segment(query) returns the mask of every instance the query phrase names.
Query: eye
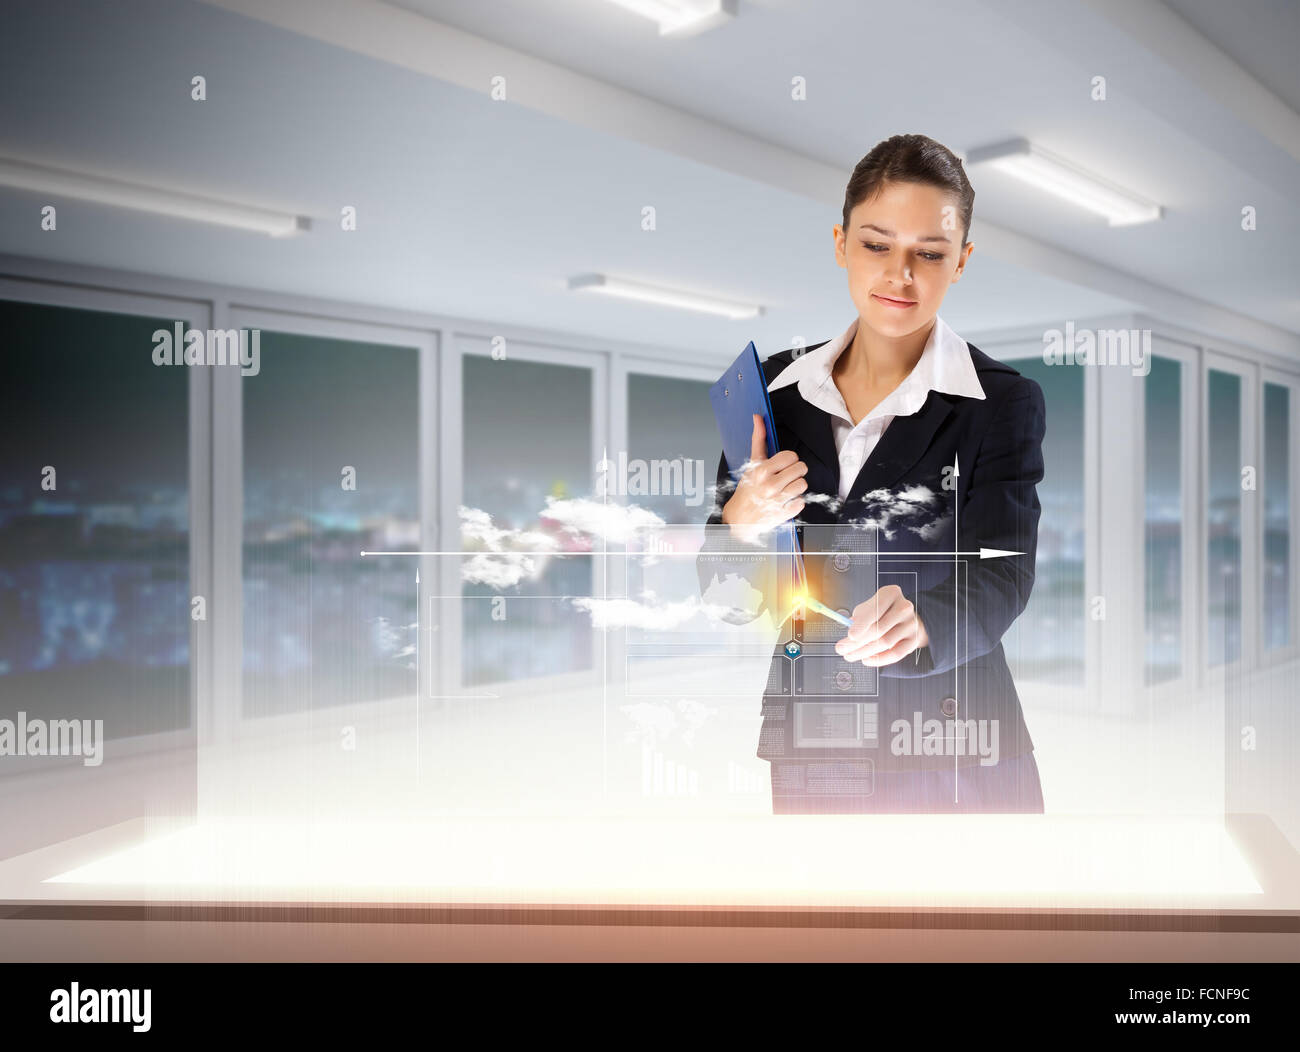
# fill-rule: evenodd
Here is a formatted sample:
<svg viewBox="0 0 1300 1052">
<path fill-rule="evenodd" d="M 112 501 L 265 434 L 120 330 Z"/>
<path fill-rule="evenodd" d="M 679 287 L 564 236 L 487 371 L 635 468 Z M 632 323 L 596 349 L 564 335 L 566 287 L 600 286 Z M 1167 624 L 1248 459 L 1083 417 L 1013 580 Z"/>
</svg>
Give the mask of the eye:
<svg viewBox="0 0 1300 1052">
<path fill-rule="evenodd" d="M 889 246 L 878 243 L 868 242 L 862 242 L 863 247 L 874 253 L 889 252 Z M 918 253 L 925 260 L 931 262 L 936 262 L 941 261 L 945 258 L 944 254 L 925 251 Z"/>
</svg>

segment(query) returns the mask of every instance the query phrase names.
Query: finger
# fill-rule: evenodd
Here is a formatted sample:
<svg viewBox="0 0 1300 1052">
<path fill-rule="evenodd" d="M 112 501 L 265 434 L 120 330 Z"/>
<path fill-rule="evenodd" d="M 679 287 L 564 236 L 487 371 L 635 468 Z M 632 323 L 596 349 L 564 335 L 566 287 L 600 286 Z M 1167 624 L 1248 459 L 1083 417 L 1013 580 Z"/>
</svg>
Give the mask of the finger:
<svg viewBox="0 0 1300 1052">
<path fill-rule="evenodd" d="M 806 475 L 809 466 L 801 460 L 796 460 L 789 466 L 783 469 L 776 463 L 776 457 L 768 462 L 769 472 L 769 480 L 779 490 L 785 488 L 791 481 Z"/>
<path fill-rule="evenodd" d="M 907 653 L 916 648 L 918 635 L 916 629 L 915 622 L 904 622 L 895 626 L 875 640 L 863 643 L 859 643 L 848 637 L 839 641 L 836 648 L 846 660 L 862 661 L 880 657 L 887 652 L 900 647 L 904 648 L 900 653 Z"/>
<path fill-rule="evenodd" d="M 901 590 L 894 586 L 886 586 L 878 591 L 874 596 L 860 604 L 853 610 L 852 617 L 853 624 L 847 632 L 854 640 L 861 642 L 869 641 L 877 638 L 899 620 L 897 615 L 890 617 L 896 603 L 902 598 Z"/>
<path fill-rule="evenodd" d="M 805 504 L 804 499 L 797 494 L 782 494 L 765 501 L 766 515 L 772 524 L 783 522 L 802 510 Z"/>
<path fill-rule="evenodd" d="M 804 506 L 804 501 L 797 496 L 787 495 L 766 496 L 759 494 L 752 499 L 750 519 L 765 530 L 782 523 L 800 512 Z"/>
<path fill-rule="evenodd" d="M 793 450 L 778 450 L 767 459 L 767 473 L 783 471 L 792 464 L 800 463 L 800 456 Z"/>
<path fill-rule="evenodd" d="M 779 498 L 783 500 L 789 500 L 805 492 L 808 488 L 808 484 L 806 478 L 797 478 L 780 490 Z"/>
<path fill-rule="evenodd" d="M 857 641 L 847 636 L 836 642 L 836 649 L 845 660 L 856 661 L 878 655 L 915 637 L 915 632 L 909 624 L 905 622 L 893 626 L 880 637 L 869 641 Z"/>
<path fill-rule="evenodd" d="M 891 632 L 900 628 L 914 631 L 916 621 L 914 611 L 910 604 L 905 601 L 890 607 L 870 626 L 855 634 L 850 628 L 849 634 L 855 641 L 865 643 L 878 642 Z"/>
<path fill-rule="evenodd" d="M 911 653 L 915 649 L 911 642 L 906 640 L 883 652 L 860 659 L 863 665 L 869 667 L 880 667 L 894 663 Z"/>
<path fill-rule="evenodd" d="M 764 422 L 760 414 L 753 414 L 754 425 L 751 437 L 751 460 L 761 463 L 767 459 L 767 448 Z"/>
<path fill-rule="evenodd" d="M 781 512 L 787 502 L 806 491 L 808 484 L 799 485 L 800 478 L 796 477 L 789 485 L 775 485 L 771 479 L 757 483 L 755 487 L 756 498 L 762 501 L 766 507 L 774 513 Z"/>
<path fill-rule="evenodd" d="M 753 502 L 757 515 L 766 520 L 779 521 L 784 512 L 786 498 L 782 494 L 769 492 L 766 487 L 755 489 L 753 496 Z"/>
</svg>

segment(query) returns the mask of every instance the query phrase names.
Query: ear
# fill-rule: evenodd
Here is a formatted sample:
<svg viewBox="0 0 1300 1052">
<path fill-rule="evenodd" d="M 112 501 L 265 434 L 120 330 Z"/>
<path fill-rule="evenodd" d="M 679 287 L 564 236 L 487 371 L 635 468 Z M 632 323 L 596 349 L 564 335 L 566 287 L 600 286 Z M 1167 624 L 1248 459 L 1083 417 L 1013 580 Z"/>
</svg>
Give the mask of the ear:
<svg viewBox="0 0 1300 1052">
<path fill-rule="evenodd" d="M 960 251 L 958 262 L 951 280 L 953 282 L 958 281 L 964 271 L 967 262 L 973 250 L 974 246 L 974 242 L 968 242 L 964 249 Z"/>
<path fill-rule="evenodd" d="M 846 239 L 841 224 L 836 224 L 833 228 L 834 250 L 837 264 L 842 268 L 847 268 L 846 255 Z"/>
</svg>

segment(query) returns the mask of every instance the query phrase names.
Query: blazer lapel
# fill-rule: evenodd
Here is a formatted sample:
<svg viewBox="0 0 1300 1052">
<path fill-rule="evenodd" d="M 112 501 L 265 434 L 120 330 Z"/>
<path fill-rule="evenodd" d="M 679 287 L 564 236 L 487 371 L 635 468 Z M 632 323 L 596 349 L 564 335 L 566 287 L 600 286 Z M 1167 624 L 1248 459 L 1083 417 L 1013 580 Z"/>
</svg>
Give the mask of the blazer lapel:
<svg viewBox="0 0 1300 1052">
<path fill-rule="evenodd" d="M 832 492 L 837 492 L 839 480 L 839 460 L 835 445 L 830 414 L 804 400 L 795 383 L 772 392 L 770 396 L 774 416 L 802 439 L 815 455 L 834 476 L 835 488 Z"/>
<path fill-rule="evenodd" d="M 889 487 L 908 471 L 924 454 L 939 427 L 951 411 L 951 405 L 937 391 L 931 390 L 923 407 L 914 414 L 896 416 L 889 424 L 850 488 L 845 503 L 847 507 L 872 490 Z"/>
<path fill-rule="evenodd" d="M 846 508 L 874 489 L 890 487 L 918 461 L 929 446 L 938 429 L 951 412 L 951 404 L 939 392 L 931 390 L 922 408 L 913 414 L 894 417 L 852 484 L 845 501 Z M 828 480 L 824 490 L 833 496 L 838 493 L 840 482 L 839 458 L 835 445 L 830 414 L 804 400 L 795 384 L 770 393 L 774 416 L 799 437 L 823 465 L 822 480 Z"/>
</svg>

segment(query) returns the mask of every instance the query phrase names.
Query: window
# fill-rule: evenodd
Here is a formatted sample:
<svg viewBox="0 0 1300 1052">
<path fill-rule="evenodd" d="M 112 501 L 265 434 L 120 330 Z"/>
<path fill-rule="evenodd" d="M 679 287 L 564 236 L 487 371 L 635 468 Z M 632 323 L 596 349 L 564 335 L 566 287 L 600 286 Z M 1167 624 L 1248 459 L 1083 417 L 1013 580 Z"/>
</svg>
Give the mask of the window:
<svg viewBox="0 0 1300 1052">
<path fill-rule="evenodd" d="M 416 560 L 399 556 L 360 557 L 360 551 L 415 551 L 420 545 L 419 482 L 419 352 L 416 347 L 260 331 L 260 371 L 241 378 L 243 411 L 243 716 L 260 717 L 415 694 Z"/>
<path fill-rule="evenodd" d="M 1207 408 L 1208 468 L 1206 518 L 1207 526 L 1207 660 L 1211 667 L 1239 660 L 1241 653 L 1242 621 L 1242 400 L 1243 378 L 1236 373 L 1210 368 L 1207 375 Z"/>
<path fill-rule="evenodd" d="M 488 514 L 494 528 L 549 534 L 557 555 L 537 554 L 533 573 L 521 573 L 518 580 L 462 580 L 461 686 L 468 686 L 593 669 L 594 649 L 590 615 L 570 600 L 594 595 L 593 536 L 565 530 L 563 522 L 547 515 L 548 500 L 591 499 L 598 454 L 593 451 L 593 375 L 590 367 L 527 359 L 511 344 L 510 356 L 498 360 L 489 354 L 467 353 L 463 356 L 462 504 Z M 461 544 L 465 551 L 483 550 L 468 536 Z M 490 564 L 510 572 L 507 560 L 487 560 Z M 506 550 L 520 545 L 507 539 L 500 544 Z M 462 560 L 462 572 L 470 573 L 471 560 Z"/>
<path fill-rule="evenodd" d="M 703 538 L 703 524 L 713 509 L 717 465 L 722 443 L 708 392 L 721 371 L 687 364 L 662 363 L 667 375 L 633 372 L 627 374 L 627 452 L 623 462 L 611 456 L 610 476 L 627 496 L 618 498 L 660 516 L 666 526 L 652 542 L 673 551 L 694 552 Z M 653 693 L 659 689 L 652 677 L 681 661 L 681 643 L 707 645 L 718 628 L 702 616 L 668 626 L 631 625 L 615 643 L 626 643 L 626 689 L 633 694 Z M 653 553 L 649 558 L 633 557 L 625 565 L 626 594 L 633 599 L 648 591 L 665 604 L 691 601 L 699 595 L 699 580 L 694 557 L 660 557 Z M 643 554 L 652 538 L 647 533 L 636 538 L 635 549 Z M 694 661 L 711 661 L 716 669 L 718 658 L 693 656 Z"/>
<path fill-rule="evenodd" d="M 1048 423 L 1042 446 L 1046 472 L 1036 488 L 1041 506 L 1033 589 L 1025 611 L 1002 640 L 1016 676 L 1047 683 L 1082 685 L 1085 678 L 1085 576 L 1084 392 L 1086 370 L 1077 366 L 1048 365 L 1039 357 L 1009 359 L 1016 369 L 1042 386 Z"/>
<path fill-rule="evenodd" d="M 1149 373 L 1145 380 L 1145 539 L 1146 681 L 1147 686 L 1181 677 L 1183 654 L 1182 622 L 1183 616 L 1183 502 L 1182 471 L 1184 434 L 1182 428 L 1183 364 L 1175 359 L 1153 354 Z"/>
<path fill-rule="evenodd" d="M 715 483 L 721 440 L 709 398 L 710 381 L 632 373 L 628 374 L 628 454 L 627 503 L 651 510 L 669 525 L 702 523 L 711 508 L 710 487 Z M 611 454 L 611 473 L 619 468 L 617 457 Z"/>
<path fill-rule="evenodd" d="M 1292 539 L 1290 518 L 1291 486 L 1290 388 L 1281 384 L 1265 382 L 1263 386 L 1263 449 L 1262 478 L 1264 551 L 1263 558 L 1263 600 L 1262 643 L 1265 653 L 1289 647 L 1293 637 L 1290 603 L 1292 566 L 1290 556 Z"/>
<path fill-rule="evenodd" d="M 104 719 L 103 736 L 111 740 L 190 727 L 190 671 L 189 368 L 153 364 L 154 331 L 173 332 L 174 319 L 5 301 L 0 301 L 0 329 L 7 338 L 3 412 L 0 416 L 0 687 L 12 716 L 18 709 L 40 719 Z"/>
</svg>

